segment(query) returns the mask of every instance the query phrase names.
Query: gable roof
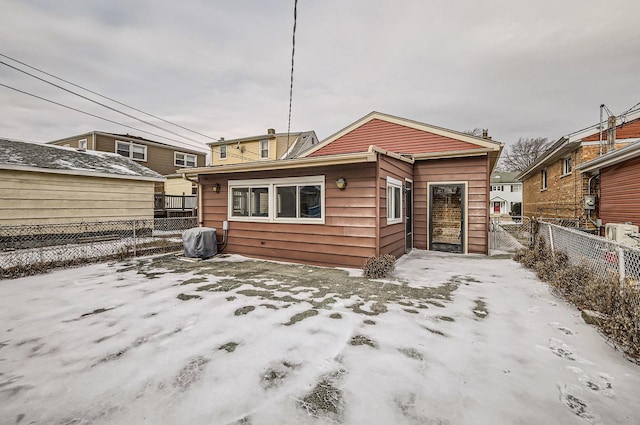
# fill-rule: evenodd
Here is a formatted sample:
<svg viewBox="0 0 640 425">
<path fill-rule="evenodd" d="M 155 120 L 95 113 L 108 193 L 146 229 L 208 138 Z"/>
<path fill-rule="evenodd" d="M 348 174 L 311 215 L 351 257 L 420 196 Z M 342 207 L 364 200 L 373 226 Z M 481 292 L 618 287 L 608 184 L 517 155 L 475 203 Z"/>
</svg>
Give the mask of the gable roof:
<svg viewBox="0 0 640 425">
<path fill-rule="evenodd" d="M 507 172 L 495 171 L 491 174 L 490 181 L 492 183 L 521 183 L 517 178 L 518 173 L 514 172 Z"/>
<path fill-rule="evenodd" d="M 598 142 L 600 138 L 600 122 L 584 129 L 574 132 L 562 137 L 550 147 L 529 167 L 518 174 L 517 179 L 522 180 L 529 175 L 538 171 L 565 156 L 574 150 L 584 142 Z M 626 140 L 640 137 L 640 109 L 636 109 L 616 118 L 616 140 L 620 142 L 625 141 L 631 142 L 633 140 Z M 603 136 L 606 144 L 606 127 Z"/>
<path fill-rule="evenodd" d="M 129 141 L 142 143 L 148 145 L 156 146 L 164 148 L 171 149 L 181 152 L 206 156 L 208 152 L 183 147 L 156 141 L 137 136 L 126 134 L 121 134 L 98 131 L 93 131 L 63 138 L 48 142 L 46 144 L 54 144 L 73 139 L 91 136 L 91 135 L 96 134 L 105 136 L 124 141 Z M 207 149 L 203 146 L 205 150 Z"/>
<path fill-rule="evenodd" d="M 483 152 L 492 151 L 499 152 L 502 147 L 501 143 L 423 123 L 374 111 L 325 139 L 316 147 L 303 154 L 308 157 L 326 155 L 352 153 L 366 151 L 370 145 L 374 145 L 382 149 L 401 154 L 415 155 L 462 151 L 466 152 L 479 150 Z"/>
<path fill-rule="evenodd" d="M 49 172 L 59 174 L 67 174 L 154 181 L 165 181 L 164 177 L 133 160 L 114 153 L 78 150 L 73 148 L 4 139 L 0 139 L 0 169 L 8 170 Z"/>
</svg>

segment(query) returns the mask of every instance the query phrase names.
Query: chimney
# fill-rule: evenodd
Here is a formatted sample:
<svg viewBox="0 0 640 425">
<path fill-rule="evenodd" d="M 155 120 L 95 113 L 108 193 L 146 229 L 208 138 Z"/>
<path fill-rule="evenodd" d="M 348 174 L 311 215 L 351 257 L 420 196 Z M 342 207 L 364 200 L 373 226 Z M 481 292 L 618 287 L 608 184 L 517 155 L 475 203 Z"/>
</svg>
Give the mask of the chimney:
<svg viewBox="0 0 640 425">
<path fill-rule="evenodd" d="M 268 128 L 267 130 L 267 134 L 272 135 L 276 134 L 275 133 L 275 129 L 271 128 Z"/>
<path fill-rule="evenodd" d="M 607 152 L 613 151 L 615 149 L 616 131 L 616 117 L 611 115 L 608 119 L 607 134 Z"/>
<path fill-rule="evenodd" d="M 488 129 L 482 129 L 482 138 L 487 139 L 488 137 Z"/>
<path fill-rule="evenodd" d="M 225 138 L 224 137 L 220 137 L 219 140 L 220 142 L 224 142 L 225 140 Z"/>
</svg>

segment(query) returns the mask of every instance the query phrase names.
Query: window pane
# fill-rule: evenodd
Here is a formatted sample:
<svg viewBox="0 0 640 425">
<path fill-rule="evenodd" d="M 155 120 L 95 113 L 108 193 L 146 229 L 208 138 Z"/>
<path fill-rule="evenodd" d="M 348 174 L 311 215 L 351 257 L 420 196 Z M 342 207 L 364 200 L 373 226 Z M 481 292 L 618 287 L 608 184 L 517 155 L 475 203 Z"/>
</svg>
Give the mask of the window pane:
<svg viewBox="0 0 640 425">
<path fill-rule="evenodd" d="M 269 156 L 269 140 L 261 140 L 260 143 L 260 154 L 261 158 L 268 158 Z"/>
<path fill-rule="evenodd" d="M 232 216 L 248 216 L 249 214 L 248 208 L 249 204 L 249 188 L 234 188 L 232 192 L 233 193 L 232 210 Z"/>
<path fill-rule="evenodd" d="M 398 219 L 401 218 L 401 202 L 400 200 L 401 196 L 401 192 L 400 188 L 394 187 L 394 218 Z"/>
<path fill-rule="evenodd" d="M 300 217 L 305 218 L 321 218 L 321 185 L 314 185 L 312 186 L 303 186 L 299 187 L 299 195 Z"/>
<path fill-rule="evenodd" d="M 176 154 L 175 159 L 176 166 L 177 165 L 184 165 L 184 155 L 182 154 Z"/>
<path fill-rule="evenodd" d="M 227 156 L 227 149 L 226 151 L 227 146 L 225 145 L 221 145 L 219 149 L 220 160 L 221 159 L 225 159 Z"/>
<path fill-rule="evenodd" d="M 196 165 L 196 157 L 193 155 L 187 155 L 186 158 L 186 166 L 193 167 L 197 166 Z"/>
<path fill-rule="evenodd" d="M 146 147 L 142 146 L 133 145 L 132 148 L 133 153 L 132 158 L 139 159 L 145 159 L 145 148 Z"/>
<path fill-rule="evenodd" d="M 122 143 L 118 142 L 117 145 L 117 153 L 123 156 L 127 157 L 131 156 L 130 155 L 129 151 L 130 145 L 126 143 Z"/>
<path fill-rule="evenodd" d="M 251 216 L 267 217 L 269 213 L 268 204 L 269 206 L 268 187 L 262 188 L 250 188 L 251 198 Z"/>
<path fill-rule="evenodd" d="M 277 197 L 277 217 L 289 217 L 293 218 L 297 217 L 296 206 L 296 186 L 289 186 L 285 187 L 276 187 Z"/>
</svg>

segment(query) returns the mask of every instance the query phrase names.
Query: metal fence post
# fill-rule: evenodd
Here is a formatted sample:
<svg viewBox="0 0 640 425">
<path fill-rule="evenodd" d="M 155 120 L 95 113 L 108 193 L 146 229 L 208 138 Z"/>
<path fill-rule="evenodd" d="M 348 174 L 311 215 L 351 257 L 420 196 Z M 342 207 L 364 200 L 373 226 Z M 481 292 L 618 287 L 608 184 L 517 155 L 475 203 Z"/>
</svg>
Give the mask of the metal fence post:
<svg viewBox="0 0 640 425">
<path fill-rule="evenodd" d="M 555 254 L 554 243 L 553 237 L 552 226 L 548 225 L 549 236 L 549 240 L 551 252 L 553 254 Z"/>
<path fill-rule="evenodd" d="M 624 250 L 622 247 L 618 247 L 618 258 L 619 276 L 619 280 L 621 284 L 623 284 L 626 278 L 625 265 L 625 259 Z"/>
<path fill-rule="evenodd" d="M 133 220 L 133 255 L 134 257 L 137 256 L 137 252 L 136 248 L 137 244 L 136 233 L 136 220 Z"/>
</svg>

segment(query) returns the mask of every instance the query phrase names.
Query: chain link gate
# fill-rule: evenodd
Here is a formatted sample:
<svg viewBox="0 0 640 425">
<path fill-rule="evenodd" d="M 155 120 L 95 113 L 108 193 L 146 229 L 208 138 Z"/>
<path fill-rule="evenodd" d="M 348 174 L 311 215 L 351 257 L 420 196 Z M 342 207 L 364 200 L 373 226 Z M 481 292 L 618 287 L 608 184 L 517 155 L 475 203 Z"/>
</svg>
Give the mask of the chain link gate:
<svg viewBox="0 0 640 425">
<path fill-rule="evenodd" d="M 513 252 L 522 247 L 530 247 L 532 243 L 533 237 L 531 222 L 530 217 L 516 216 L 510 217 L 491 217 L 489 227 L 489 251 L 496 251 Z"/>
</svg>

